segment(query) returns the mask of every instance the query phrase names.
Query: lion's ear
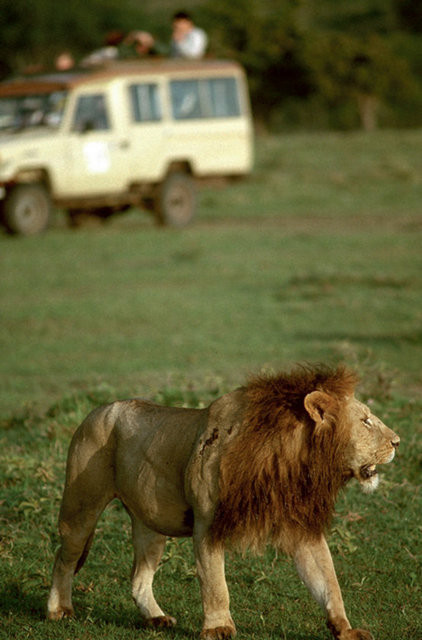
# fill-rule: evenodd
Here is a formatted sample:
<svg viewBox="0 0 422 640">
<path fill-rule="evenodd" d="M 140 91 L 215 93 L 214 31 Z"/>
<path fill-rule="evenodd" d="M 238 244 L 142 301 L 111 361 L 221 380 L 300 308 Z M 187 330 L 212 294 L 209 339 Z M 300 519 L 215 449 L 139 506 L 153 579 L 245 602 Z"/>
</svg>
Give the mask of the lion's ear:
<svg viewBox="0 0 422 640">
<path fill-rule="evenodd" d="M 323 426 L 326 414 L 331 412 L 334 407 L 334 399 L 328 394 L 321 391 L 314 391 L 308 394 L 307 394 L 304 400 L 304 405 L 306 410 L 317 426 Z"/>
</svg>

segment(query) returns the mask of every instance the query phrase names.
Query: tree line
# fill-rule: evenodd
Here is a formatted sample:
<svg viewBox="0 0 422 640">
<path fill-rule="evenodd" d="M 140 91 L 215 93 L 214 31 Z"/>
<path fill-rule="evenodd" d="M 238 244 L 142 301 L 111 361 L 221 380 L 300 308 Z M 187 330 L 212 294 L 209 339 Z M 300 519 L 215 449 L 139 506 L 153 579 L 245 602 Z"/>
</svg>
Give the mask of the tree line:
<svg viewBox="0 0 422 640">
<path fill-rule="evenodd" d="M 226 0 L 191 0 L 183 5 L 193 14 L 197 23 L 209 33 L 209 56 L 235 58 L 247 69 L 253 109 L 258 124 L 267 129 L 282 129 L 294 127 L 347 129 L 360 126 L 369 130 L 379 126 L 412 127 L 422 125 L 422 0 L 416 0 L 267 0 L 237 0 L 231 3 Z M 61 51 L 68 50 L 78 59 L 103 44 L 106 34 L 118 30 L 126 33 L 139 28 L 151 31 L 164 40 L 170 37 L 170 20 L 174 3 L 145 0 L 78 0 L 58 5 L 56 0 L 36 0 L 29 12 L 27 0 L 0 0 L 0 76 L 4 77 L 30 69 L 47 68 Z"/>
</svg>

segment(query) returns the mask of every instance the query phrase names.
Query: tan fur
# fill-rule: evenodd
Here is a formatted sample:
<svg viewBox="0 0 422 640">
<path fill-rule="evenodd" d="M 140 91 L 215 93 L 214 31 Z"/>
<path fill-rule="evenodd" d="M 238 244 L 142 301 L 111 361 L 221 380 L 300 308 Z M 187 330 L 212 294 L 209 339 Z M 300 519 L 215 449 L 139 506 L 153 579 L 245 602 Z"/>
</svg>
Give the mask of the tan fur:
<svg viewBox="0 0 422 640">
<path fill-rule="evenodd" d="M 116 496 L 123 502 L 132 520 L 135 556 L 132 574 L 132 594 L 146 622 L 155 626 L 172 626 L 176 621 L 160 609 L 153 596 L 152 581 L 164 548 L 166 536 L 192 536 L 204 611 L 203 638 L 230 638 L 236 633 L 229 609 L 229 597 L 224 575 L 224 546 L 227 541 L 240 547 L 261 550 L 270 543 L 292 555 L 300 575 L 314 597 L 324 609 L 333 635 L 340 640 L 366 640 L 372 638 L 368 632 L 351 628 L 346 616 L 340 591 L 324 533 L 330 521 L 338 491 L 353 476 L 367 492 L 376 487 L 376 464 L 392 461 L 399 438 L 354 397 L 356 375 L 342 368 L 333 370 L 320 367 L 298 369 L 289 374 L 256 378 L 245 387 L 224 396 L 205 409 L 197 410 L 162 407 L 140 400 L 132 400 L 101 407 L 90 414 L 76 432 L 69 450 L 65 487 L 59 521 L 62 544 L 56 557 L 48 609 L 51 620 L 72 614 L 71 589 L 73 574 L 82 566 L 90 547 L 97 519 L 107 504 Z"/>
</svg>

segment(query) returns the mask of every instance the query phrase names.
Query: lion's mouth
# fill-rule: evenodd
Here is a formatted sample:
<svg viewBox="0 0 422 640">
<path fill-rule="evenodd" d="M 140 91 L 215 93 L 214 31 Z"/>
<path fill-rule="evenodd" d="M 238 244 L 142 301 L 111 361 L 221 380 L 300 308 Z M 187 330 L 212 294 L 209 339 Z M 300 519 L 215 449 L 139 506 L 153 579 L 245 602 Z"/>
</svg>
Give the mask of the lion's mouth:
<svg viewBox="0 0 422 640">
<path fill-rule="evenodd" d="M 379 476 L 375 464 L 367 464 L 360 467 L 359 471 L 358 480 L 361 488 L 364 493 L 371 493 L 377 489 L 379 482 Z"/>
<path fill-rule="evenodd" d="M 359 473 L 361 478 L 365 480 L 366 480 L 373 477 L 377 475 L 377 471 L 375 463 L 370 465 L 364 465 L 360 468 Z"/>
</svg>

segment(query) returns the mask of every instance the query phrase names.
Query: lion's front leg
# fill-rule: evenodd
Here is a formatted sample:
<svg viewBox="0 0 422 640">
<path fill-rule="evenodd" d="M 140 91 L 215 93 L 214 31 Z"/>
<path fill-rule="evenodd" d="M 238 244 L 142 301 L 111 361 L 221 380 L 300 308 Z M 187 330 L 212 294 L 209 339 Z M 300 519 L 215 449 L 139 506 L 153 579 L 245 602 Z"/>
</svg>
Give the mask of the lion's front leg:
<svg viewBox="0 0 422 640">
<path fill-rule="evenodd" d="M 224 563 L 224 547 L 213 545 L 207 538 L 205 528 L 196 525 L 193 540 L 197 570 L 201 591 L 204 616 L 204 622 L 201 636 L 202 640 L 223 640 L 236 636 L 236 629 L 229 610 L 229 594 L 225 578 Z"/>
<path fill-rule="evenodd" d="M 373 640 L 373 636 L 367 631 L 359 629 L 352 629 L 346 615 L 342 597 L 330 551 L 323 535 L 320 540 L 313 542 L 304 542 L 298 545 L 294 558 L 299 575 L 310 592 L 326 613 L 328 627 L 337 640 Z"/>
</svg>

